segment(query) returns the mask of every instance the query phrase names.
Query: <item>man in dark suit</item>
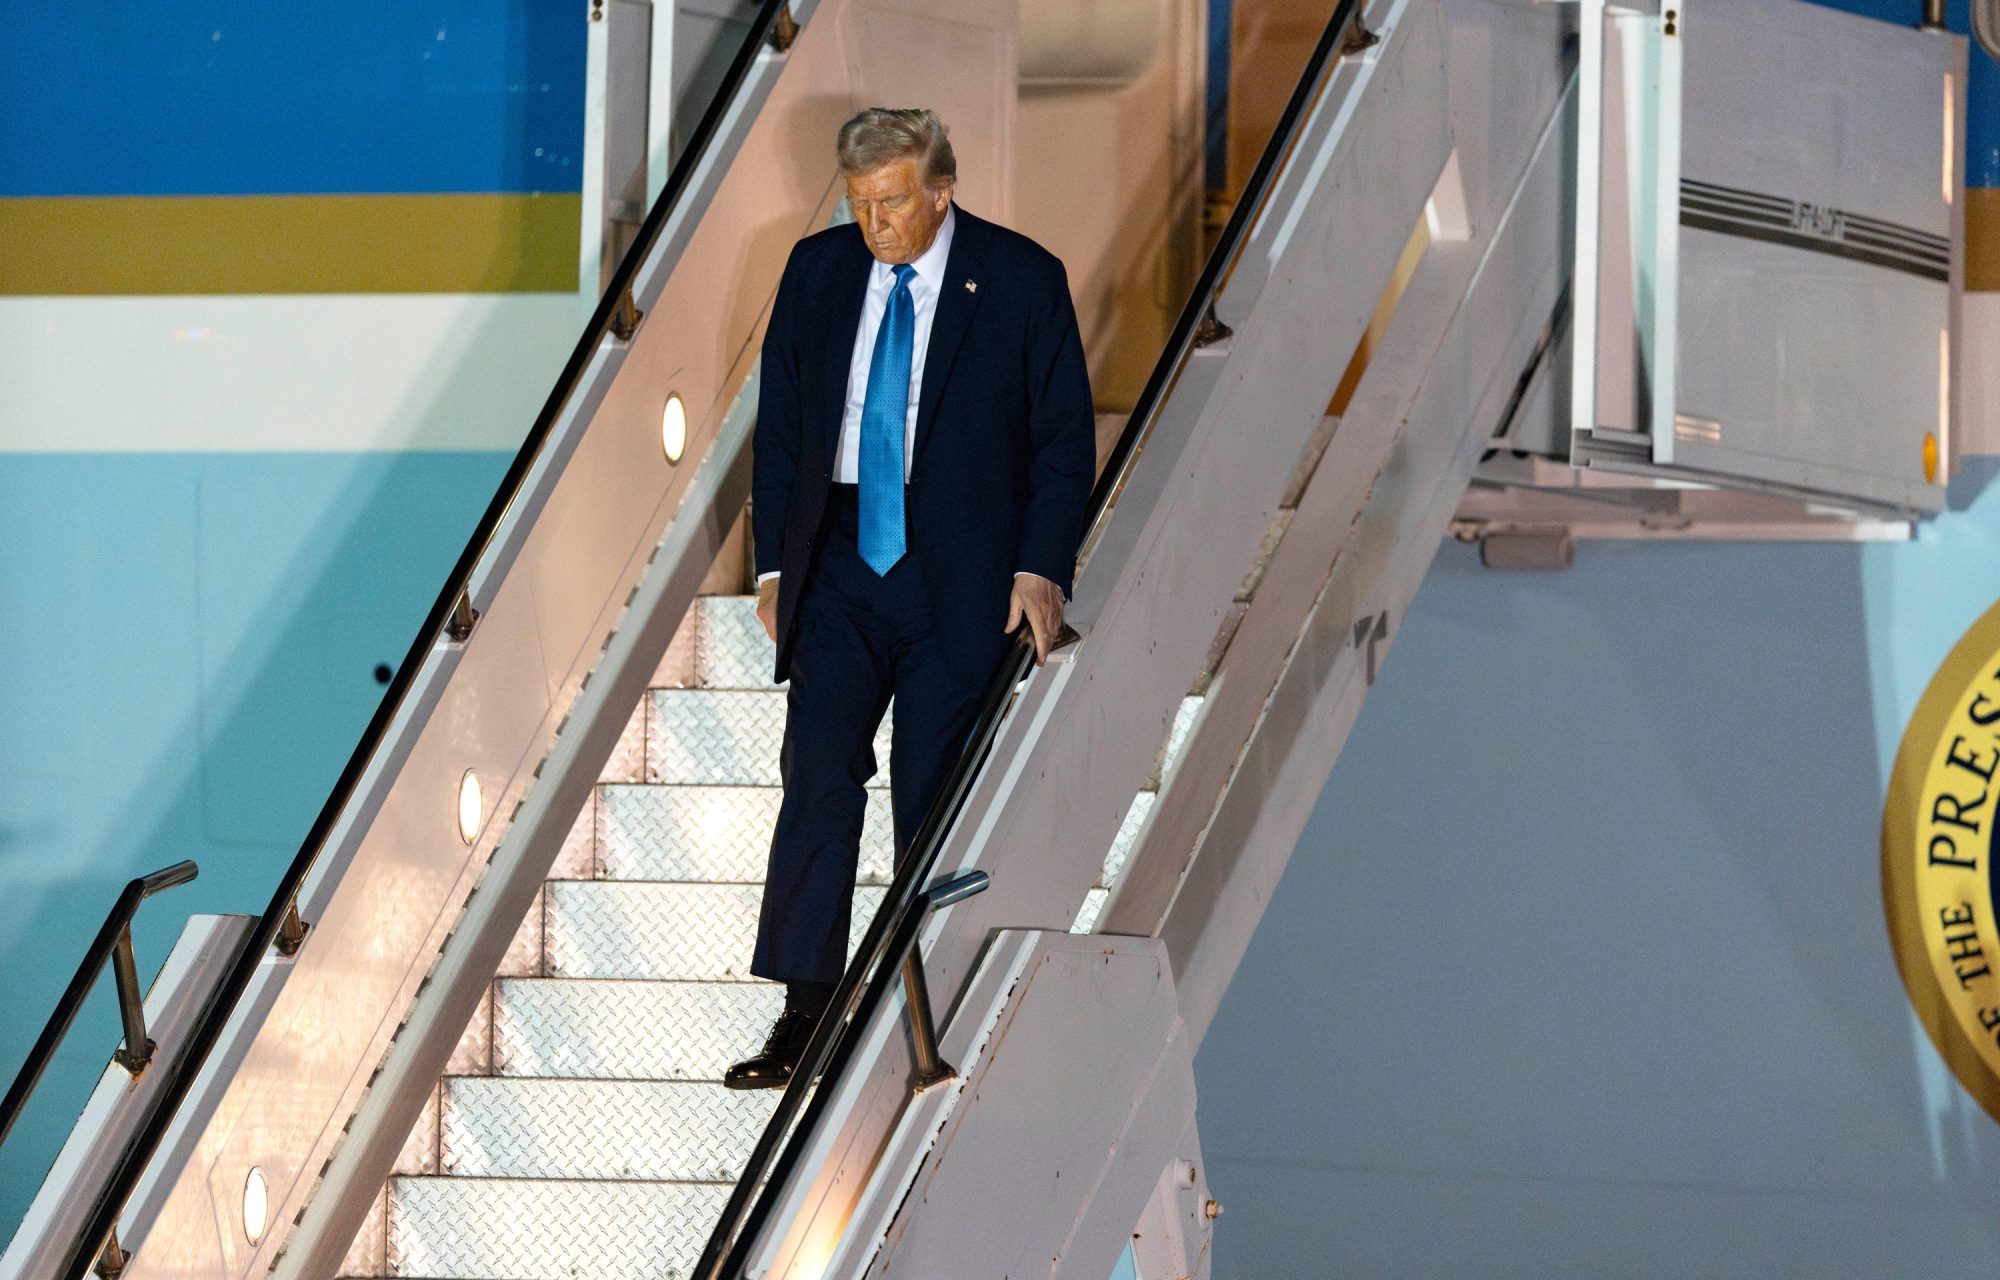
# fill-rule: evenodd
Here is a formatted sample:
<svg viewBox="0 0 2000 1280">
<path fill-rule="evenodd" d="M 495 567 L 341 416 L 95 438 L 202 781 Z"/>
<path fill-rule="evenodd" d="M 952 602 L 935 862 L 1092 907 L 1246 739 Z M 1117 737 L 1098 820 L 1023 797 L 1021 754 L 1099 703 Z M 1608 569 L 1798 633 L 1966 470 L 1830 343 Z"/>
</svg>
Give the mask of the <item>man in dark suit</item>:
<svg viewBox="0 0 2000 1280">
<path fill-rule="evenodd" d="M 777 644 L 776 679 L 790 681 L 782 764 L 785 793 L 773 837 L 752 974 L 786 983 L 786 1006 L 762 1052 L 728 1069 L 730 1088 L 782 1088 L 843 972 L 873 736 L 894 696 L 890 770 L 895 849 L 900 861 L 962 748 L 981 697 L 1013 632 L 1025 621 L 1043 661 L 1059 631 L 1094 474 L 1093 408 L 1080 338 L 1062 262 L 1028 239 L 952 206 L 955 162 L 944 127 L 930 111 L 868 109 L 842 127 L 836 148 L 855 221 L 800 240 L 784 269 L 763 346 L 752 486 L 759 617 Z"/>
</svg>

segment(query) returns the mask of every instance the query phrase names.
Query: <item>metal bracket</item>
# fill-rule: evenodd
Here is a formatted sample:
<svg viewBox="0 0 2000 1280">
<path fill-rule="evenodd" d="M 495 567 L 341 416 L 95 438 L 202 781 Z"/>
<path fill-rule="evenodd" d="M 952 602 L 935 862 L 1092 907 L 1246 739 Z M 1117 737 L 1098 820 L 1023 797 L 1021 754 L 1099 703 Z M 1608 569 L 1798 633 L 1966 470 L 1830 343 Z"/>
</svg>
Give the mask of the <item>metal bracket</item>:
<svg viewBox="0 0 2000 1280">
<path fill-rule="evenodd" d="M 1380 38 L 1366 27 L 1358 7 L 1354 20 L 1345 35 L 1339 52 L 1341 57 L 1349 57 L 1360 53 L 1380 43 Z"/>
<path fill-rule="evenodd" d="M 123 1274 L 130 1260 L 130 1254 L 120 1245 L 115 1226 L 109 1234 L 93 1268 L 95 1274 L 107 1280 L 113 1280 Z"/>
<path fill-rule="evenodd" d="M 129 922 L 121 931 L 113 949 L 112 964 L 125 1037 L 124 1044 L 113 1053 L 114 1061 L 136 1079 L 152 1060 L 156 1047 L 155 1043 L 146 1033 L 142 994 L 139 988 Z"/>
<path fill-rule="evenodd" d="M 1388 615 L 1386 611 L 1362 619 L 1354 625 L 1353 642 L 1357 648 L 1366 647 L 1366 683 L 1370 688 L 1376 682 L 1378 666 L 1378 645 L 1389 638 Z"/>
<path fill-rule="evenodd" d="M 636 333 L 644 314 L 637 306 L 628 285 L 621 293 L 609 321 L 611 332 L 620 342 L 630 342 Z"/>
<path fill-rule="evenodd" d="M 295 956 L 302 946 L 308 932 L 308 927 L 299 914 L 296 898 L 288 905 L 287 910 L 273 943 L 274 949 L 281 955 L 288 957 Z"/>
<path fill-rule="evenodd" d="M 461 644 L 468 640 L 480 615 L 479 611 L 470 604 L 469 595 L 462 590 L 445 625 L 446 635 L 453 641 Z"/>
<path fill-rule="evenodd" d="M 769 43 L 773 50 L 780 53 L 787 52 L 797 37 L 800 28 L 791 11 L 790 5 L 786 4 L 778 13 L 769 36 Z"/>
<path fill-rule="evenodd" d="M 1193 342 L 1196 348 L 1203 348 L 1223 342 L 1233 336 L 1233 330 L 1218 319 L 1212 300 L 1193 335 Z"/>
</svg>

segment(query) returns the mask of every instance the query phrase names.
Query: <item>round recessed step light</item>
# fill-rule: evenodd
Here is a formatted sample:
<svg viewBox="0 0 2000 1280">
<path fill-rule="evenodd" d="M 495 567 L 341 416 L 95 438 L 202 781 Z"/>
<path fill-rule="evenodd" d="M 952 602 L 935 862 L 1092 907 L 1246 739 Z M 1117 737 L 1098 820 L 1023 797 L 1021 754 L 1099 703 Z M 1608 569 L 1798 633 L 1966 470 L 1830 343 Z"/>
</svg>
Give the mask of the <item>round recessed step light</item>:
<svg viewBox="0 0 2000 1280">
<path fill-rule="evenodd" d="M 268 1213 L 268 1188 L 265 1176 L 259 1167 L 252 1167 L 246 1176 L 242 1197 L 243 1227 L 248 1243 L 255 1245 L 259 1243 L 267 1227 Z"/>
<path fill-rule="evenodd" d="M 687 425 L 685 406 L 677 393 L 669 393 L 665 403 L 662 416 L 662 445 L 665 456 L 670 463 L 677 463 L 683 455 L 686 443 Z"/>
<path fill-rule="evenodd" d="M 479 829 L 482 812 L 482 792 L 481 785 L 474 771 L 468 769 L 463 775 L 459 789 L 457 819 L 460 836 L 468 845 L 472 842 Z"/>
</svg>

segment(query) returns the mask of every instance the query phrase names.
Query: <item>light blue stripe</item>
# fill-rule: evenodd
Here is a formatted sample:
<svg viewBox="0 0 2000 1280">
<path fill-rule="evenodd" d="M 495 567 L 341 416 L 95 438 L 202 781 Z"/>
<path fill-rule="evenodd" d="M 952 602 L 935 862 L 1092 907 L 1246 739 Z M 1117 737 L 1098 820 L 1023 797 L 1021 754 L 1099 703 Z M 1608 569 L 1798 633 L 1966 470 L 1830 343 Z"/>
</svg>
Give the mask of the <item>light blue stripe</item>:
<svg viewBox="0 0 2000 1280">
<path fill-rule="evenodd" d="M 201 877 L 144 908 L 134 931 L 142 975 L 149 981 L 191 912 L 260 913 L 383 695 L 374 667 L 399 663 L 512 456 L 509 452 L 202 454 L 10 454 L 0 459 L 0 592 L 9 620 L 0 630 L 0 973 L 7 974 L 7 997 L 0 1001 L 0 1075 L 10 1081 L 117 891 L 128 878 L 187 857 L 199 861 Z M 10 1234 L 117 1039 L 116 1015 L 104 1003 L 87 1011 L 42 1098 L 0 1152 L 0 1240 Z"/>
</svg>

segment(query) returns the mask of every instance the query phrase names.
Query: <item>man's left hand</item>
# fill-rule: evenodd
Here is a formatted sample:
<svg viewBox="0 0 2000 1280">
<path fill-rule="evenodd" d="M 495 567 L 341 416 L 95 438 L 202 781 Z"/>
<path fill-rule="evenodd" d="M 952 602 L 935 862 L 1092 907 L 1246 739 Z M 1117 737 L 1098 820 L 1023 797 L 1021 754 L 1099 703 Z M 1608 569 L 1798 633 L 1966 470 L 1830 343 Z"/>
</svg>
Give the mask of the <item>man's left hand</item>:
<svg viewBox="0 0 2000 1280">
<path fill-rule="evenodd" d="M 1031 573 L 1019 573 L 1013 579 L 1008 620 L 1004 630 L 1013 634 L 1025 617 L 1032 632 L 1038 665 L 1044 663 L 1055 644 L 1063 623 L 1064 602 L 1062 593 L 1054 582 Z"/>
</svg>

